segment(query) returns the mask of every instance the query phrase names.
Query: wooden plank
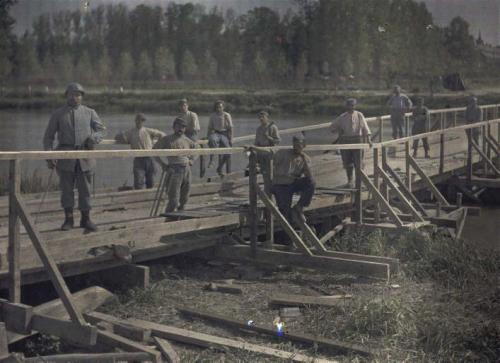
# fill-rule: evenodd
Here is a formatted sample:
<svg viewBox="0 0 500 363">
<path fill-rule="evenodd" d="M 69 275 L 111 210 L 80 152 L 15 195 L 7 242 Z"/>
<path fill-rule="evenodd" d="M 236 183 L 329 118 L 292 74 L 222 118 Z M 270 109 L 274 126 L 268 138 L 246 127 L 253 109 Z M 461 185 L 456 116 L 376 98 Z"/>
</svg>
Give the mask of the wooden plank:
<svg viewBox="0 0 500 363">
<path fill-rule="evenodd" d="M 323 244 L 325 243 L 334 237 L 340 232 L 343 230 L 345 224 L 341 223 L 328 232 L 320 238 L 321 243 Z"/>
<path fill-rule="evenodd" d="M 455 231 L 455 240 L 459 240 L 461 237 L 466 220 L 468 212 L 468 208 L 464 208 L 461 216 L 458 223 L 458 226 Z"/>
<path fill-rule="evenodd" d="M 223 284 L 209 283 L 206 287 L 205 285 L 205 290 L 211 291 L 215 291 L 224 293 L 237 294 L 242 294 L 243 292 L 243 288 L 239 286 L 230 284 Z"/>
<path fill-rule="evenodd" d="M 468 210 L 468 215 L 473 216 L 480 216 L 481 214 L 481 208 L 479 207 L 471 207 L 470 206 L 466 207 Z M 450 205 L 446 206 L 441 207 L 444 212 L 450 213 L 456 210 L 461 207 L 456 205 Z M 435 204 L 429 203 L 422 203 L 423 206 L 430 209 L 435 208 Z"/>
<path fill-rule="evenodd" d="M 447 206 L 449 205 L 448 201 L 444 197 L 439 191 L 430 179 L 426 174 L 420 167 L 411 155 L 409 156 L 408 156 L 410 164 L 431 191 L 435 198 L 443 204 L 443 205 Z"/>
<path fill-rule="evenodd" d="M 291 226 L 286 219 L 281 213 L 276 206 L 269 198 L 266 193 L 261 190 L 260 187 L 256 186 L 256 190 L 258 195 L 268 209 L 270 209 L 283 229 L 291 239 L 294 243 L 305 255 L 312 256 L 313 254 Z"/>
<path fill-rule="evenodd" d="M 251 152 L 249 158 L 249 214 L 248 212 L 250 235 L 250 242 L 252 250 L 252 254 L 255 254 L 257 250 L 258 228 L 258 218 L 257 195 L 257 176 L 256 167 L 257 163 L 256 156 L 255 152 Z"/>
<path fill-rule="evenodd" d="M 72 300 L 71 294 L 55 262 L 48 252 L 46 247 L 34 225 L 29 214 L 26 213 L 26 209 L 21 198 L 17 196 L 15 200 L 19 214 L 25 228 L 29 235 L 32 242 L 50 277 L 56 291 L 67 309 L 72 321 L 84 326 L 85 322 L 80 312 L 77 311 Z"/>
<path fill-rule="evenodd" d="M 98 274 L 99 280 L 108 286 L 127 286 L 128 288 L 135 287 L 143 289 L 147 289 L 150 284 L 150 268 L 147 266 L 132 264 L 126 264 L 124 265 L 115 267 L 101 271 Z"/>
<path fill-rule="evenodd" d="M 323 296 L 315 296 L 299 295 L 289 294 L 273 293 L 268 299 L 268 304 L 273 307 L 278 306 L 301 307 L 322 306 L 329 307 L 336 306 L 338 307 L 340 302 L 346 299 L 352 298 L 352 295 L 345 295 Z"/>
<path fill-rule="evenodd" d="M 0 300 L 1 306 L 1 311 L 2 319 L 5 323 L 7 330 L 20 334 L 27 334 L 31 333 L 32 328 L 31 323 L 33 315 L 33 307 L 31 306 L 19 303 L 11 303 L 5 300 Z"/>
<path fill-rule="evenodd" d="M 304 344 L 308 344 L 316 346 L 321 349 L 326 349 L 341 353 L 355 353 L 369 356 L 373 354 L 371 350 L 357 344 L 351 344 L 336 340 L 324 338 L 287 330 L 285 334 L 282 337 L 283 339 Z M 199 311 L 192 309 L 183 308 L 177 310 L 186 316 L 200 318 L 211 322 L 220 323 L 228 327 L 240 329 L 244 331 L 252 331 L 276 337 L 276 331 L 274 327 L 272 327 L 256 323 L 250 325 L 246 322 L 228 318 L 228 317 L 213 313 Z"/>
<path fill-rule="evenodd" d="M 8 251 L 9 273 L 9 297 L 10 301 L 18 303 L 21 301 L 21 296 L 20 247 L 20 222 L 15 199 L 16 195 L 20 195 L 20 185 L 21 181 L 20 168 L 20 160 L 10 160 L 9 179 L 9 212 Z"/>
<path fill-rule="evenodd" d="M 403 204 L 405 209 L 407 209 L 412 215 L 416 219 L 421 222 L 424 221 L 424 220 L 420 214 L 406 198 L 406 197 L 403 192 L 399 189 L 385 172 L 383 169 L 378 166 L 377 165 L 377 170 L 380 175 L 384 180 L 384 181 L 388 186 L 392 188 L 392 189 Z"/>
<path fill-rule="evenodd" d="M 110 292 L 98 286 L 93 286 L 77 292 L 73 296 L 73 300 L 77 309 L 82 313 L 94 310 L 104 304 L 115 300 L 117 297 Z M 56 299 L 40 305 L 33 307 L 33 314 L 41 314 L 62 319 L 68 319 L 69 315 L 60 299 Z M 38 332 L 32 331 L 32 334 L 28 335 L 23 335 L 10 332 L 7 333 L 9 344 L 16 342 Z"/>
<path fill-rule="evenodd" d="M 117 348 L 123 350 L 127 352 L 139 352 L 148 354 L 150 361 L 154 363 L 161 363 L 161 353 L 155 350 L 136 342 L 113 333 L 105 331 L 98 331 L 97 338 L 97 343 L 113 348 Z M 85 315 L 86 319 L 95 323 L 98 322 L 94 319 L 90 318 L 91 314 L 98 314 L 96 313 L 87 313 Z"/>
<path fill-rule="evenodd" d="M 151 336 L 151 329 L 146 329 L 138 328 L 132 325 L 126 324 L 118 324 L 114 326 L 114 333 L 121 336 L 125 337 L 125 338 L 139 342 L 148 342 Z"/>
<path fill-rule="evenodd" d="M 375 187 L 366 174 L 362 171 L 360 171 L 360 175 L 362 180 L 368 188 L 373 194 L 375 198 L 379 201 L 380 204 L 390 216 L 391 218 L 398 227 L 402 227 L 403 225 L 402 221 L 399 218 L 388 202 L 383 196 Z"/>
<path fill-rule="evenodd" d="M 471 184 L 476 185 L 481 187 L 494 188 L 500 188 L 500 179 L 485 178 L 479 177 L 473 177 L 470 181 Z M 462 185 L 466 185 L 468 180 L 464 177 L 459 177 L 459 180 Z"/>
<path fill-rule="evenodd" d="M 184 329 L 159 324 L 137 319 L 129 319 L 126 321 L 139 327 L 151 329 L 154 336 L 169 340 L 177 341 L 182 343 L 194 345 L 206 348 L 212 348 L 225 349 L 230 348 L 252 352 L 276 358 L 285 359 L 294 362 L 311 362 L 324 363 L 332 361 L 323 359 L 310 357 L 299 353 L 289 352 L 231 339 L 196 332 Z M 106 321 L 114 324 L 122 322 L 121 320 L 106 314 L 98 313 L 91 313 L 86 315 L 94 321 Z"/>
<path fill-rule="evenodd" d="M 363 208 L 362 185 L 362 178 L 361 174 L 363 173 L 362 168 L 363 159 L 361 150 L 354 151 L 359 155 L 357 155 L 359 162 L 355 169 L 355 194 L 354 198 L 355 214 L 355 219 L 357 223 L 362 223 L 363 217 Z"/>
<path fill-rule="evenodd" d="M 146 353 L 137 352 L 129 353 L 120 352 L 118 353 L 84 353 L 62 354 L 46 356 L 39 356 L 31 358 L 26 358 L 21 362 L 26 363 L 39 363 L 43 362 L 60 363 L 99 363 L 122 362 L 146 362 L 151 360 L 150 356 Z"/>
<path fill-rule="evenodd" d="M 71 343 L 87 346 L 92 346 L 96 344 L 97 336 L 98 331 L 96 327 L 89 325 L 78 325 L 77 323 L 43 315 L 41 314 L 34 314 L 31 321 L 33 329 L 41 333 L 58 337 Z"/>
<path fill-rule="evenodd" d="M 325 247 L 305 221 L 294 211 L 292 211 L 292 216 L 295 223 L 299 226 L 302 231 L 304 236 L 315 249 L 315 253 L 322 255 L 327 251 Z"/>
<path fill-rule="evenodd" d="M 257 250 L 257 255 L 253 261 L 270 264 L 275 265 L 281 264 L 314 269 L 335 273 L 350 273 L 356 275 L 389 280 L 390 270 L 389 264 L 377 262 L 322 256 L 308 256 L 300 253 L 261 249 Z M 215 255 L 216 257 L 234 261 L 247 260 L 252 261 L 249 257 L 250 250 L 248 246 L 236 245 L 234 246 L 225 246 L 215 249 Z"/>
<path fill-rule="evenodd" d="M 173 347 L 167 340 L 156 337 L 152 337 L 157 347 L 161 352 L 163 356 L 165 361 L 168 363 L 180 363 L 180 359 L 177 353 Z"/>
</svg>

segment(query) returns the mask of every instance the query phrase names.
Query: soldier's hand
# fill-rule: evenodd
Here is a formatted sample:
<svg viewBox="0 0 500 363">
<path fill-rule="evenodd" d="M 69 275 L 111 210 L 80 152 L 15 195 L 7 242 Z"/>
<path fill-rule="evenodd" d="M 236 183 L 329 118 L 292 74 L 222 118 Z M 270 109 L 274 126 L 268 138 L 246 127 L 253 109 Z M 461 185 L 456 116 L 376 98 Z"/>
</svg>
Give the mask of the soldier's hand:
<svg viewBox="0 0 500 363">
<path fill-rule="evenodd" d="M 50 169 L 54 169 L 56 167 L 57 161 L 58 160 L 46 160 L 47 164 L 47 167 Z"/>
<path fill-rule="evenodd" d="M 87 138 L 84 142 L 84 148 L 88 150 L 94 150 L 95 148 L 96 143 L 95 140 L 91 137 L 87 137 Z"/>
</svg>

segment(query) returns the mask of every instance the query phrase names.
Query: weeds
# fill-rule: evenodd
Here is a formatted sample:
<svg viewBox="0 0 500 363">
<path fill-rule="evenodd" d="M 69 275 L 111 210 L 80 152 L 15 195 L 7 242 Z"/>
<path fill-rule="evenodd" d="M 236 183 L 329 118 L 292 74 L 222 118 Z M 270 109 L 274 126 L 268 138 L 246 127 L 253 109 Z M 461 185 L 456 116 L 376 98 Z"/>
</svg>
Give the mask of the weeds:
<svg viewBox="0 0 500 363">
<path fill-rule="evenodd" d="M 52 178 L 49 185 L 45 177 L 41 173 L 39 169 L 35 169 L 31 174 L 25 173 L 21 177 L 21 186 L 20 184 L 21 193 L 42 193 L 46 191 L 54 191 L 59 190 L 59 186 L 57 182 L 57 178 Z M 9 191 L 9 179 L 8 175 L 2 175 L 0 178 L 0 196 L 7 195 Z"/>
</svg>

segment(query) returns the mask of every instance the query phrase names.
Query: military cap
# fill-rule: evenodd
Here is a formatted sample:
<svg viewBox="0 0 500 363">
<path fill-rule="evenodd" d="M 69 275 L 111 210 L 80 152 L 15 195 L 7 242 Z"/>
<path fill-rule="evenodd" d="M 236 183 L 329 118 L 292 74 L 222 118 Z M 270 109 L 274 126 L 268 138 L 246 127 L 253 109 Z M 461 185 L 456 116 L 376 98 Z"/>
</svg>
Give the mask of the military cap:
<svg viewBox="0 0 500 363">
<path fill-rule="evenodd" d="M 136 115 L 136 119 L 139 120 L 146 121 L 147 119 L 144 113 L 139 113 Z"/>
<path fill-rule="evenodd" d="M 74 82 L 72 82 L 67 85 L 65 93 L 66 95 L 70 92 L 79 92 L 83 94 L 81 95 L 85 94 L 84 88 L 78 83 Z"/>
<path fill-rule="evenodd" d="M 292 137 L 292 142 L 298 142 L 302 144 L 305 144 L 305 137 L 301 134 L 297 134 Z"/>
<path fill-rule="evenodd" d="M 354 98 L 348 98 L 345 103 L 347 105 L 351 105 L 355 106 L 357 104 L 357 100 Z"/>
<path fill-rule="evenodd" d="M 183 98 L 179 100 L 178 103 L 180 105 L 189 103 L 187 102 L 189 101 L 185 98 Z"/>
<path fill-rule="evenodd" d="M 178 117 L 174 120 L 173 125 L 173 126 L 178 125 L 182 127 L 186 127 L 187 125 L 186 121 L 183 119 L 179 117 Z"/>
<path fill-rule="evenodd" d="M 261 110 L 258 114 L 258 116 L 267 116 L 268 118 L 269 114 L 267 111 L 263 110 Z"/>
</svg>

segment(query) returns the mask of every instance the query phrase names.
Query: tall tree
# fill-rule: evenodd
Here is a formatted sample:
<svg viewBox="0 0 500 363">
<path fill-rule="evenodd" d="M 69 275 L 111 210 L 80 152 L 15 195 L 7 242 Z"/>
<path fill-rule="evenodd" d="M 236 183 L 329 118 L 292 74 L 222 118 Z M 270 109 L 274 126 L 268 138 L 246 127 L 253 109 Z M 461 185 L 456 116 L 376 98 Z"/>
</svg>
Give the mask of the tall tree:
<svg viewBox="0 0 500 363">
<path fill-rule="evenodd" d="M 0 79 L 3 79 L 9 76 L 13 68 L 13 53 L 15 46 L 15 38 L 12 32 L 12 28 L 15 22 L 13 18 L 9 14 L 9 8 L 17 1 L 13 0 L 0 0 Z"/>
</svg>

